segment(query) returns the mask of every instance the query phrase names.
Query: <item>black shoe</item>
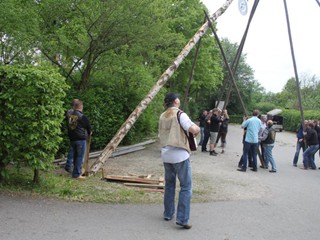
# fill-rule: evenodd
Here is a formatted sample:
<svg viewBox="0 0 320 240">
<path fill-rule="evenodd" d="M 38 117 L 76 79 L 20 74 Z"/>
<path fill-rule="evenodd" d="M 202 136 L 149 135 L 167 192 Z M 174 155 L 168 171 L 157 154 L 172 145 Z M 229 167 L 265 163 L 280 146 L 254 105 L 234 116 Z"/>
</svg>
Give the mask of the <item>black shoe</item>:
<svg viewBox="0 0 320 240">
<path fill-rule="evenodd" d="M 66 171 L 69 173 L 71 173 L 71 169 L 65 168 L 65 172 Z"/>
<path fill-rule="evenodd" d="M 192 227 L 192 225 L 190 224 L 183 224 L 176 222 L 176 224 L 184 228 L 185 229 L 191 229 Z"/>
<path fill-rule="evenodd" d="M 244 172 L 246 172 L 246 169 L 240 168 L 238 168 L 237 171 Z"/>
<path fill-rule="evenodd" d="M 276 173 L 277 171 L 275 170 L 271 170 L 268 172 L 272 173 Z"/>
<path fill-rule="evenodd" d="M 260 168 L 267 169 L 268 169 L 268 167 L 260 165 Z"/>
<path fill-rule="evenodd" d="M 173 219 L 169 217 L 164 217 L 165 222 L 166 221 L 169 221 Z"/>
<path fill-rule="evenodd" d="M 217 156 L 218 154 L 212 151 L 210 151 L 210 155 L 213 156 Z"/>
<path fill-rule="evenodd" d="M 203 150 L 201 151 L 203 152 L 209 152 L 205 149 Z"/>
<path fill-rule="evenodd" d="M 294 167 L 297 167 L 297 164 L 293 164 Z M 320 169 L 320 168 L 319 167 L 319 169 Z"/>
<path fill-rule="evenodd" d="M 257 172 L 259 170 L 255 169 L 249 169 L 252 171 Z"/>
</svg>

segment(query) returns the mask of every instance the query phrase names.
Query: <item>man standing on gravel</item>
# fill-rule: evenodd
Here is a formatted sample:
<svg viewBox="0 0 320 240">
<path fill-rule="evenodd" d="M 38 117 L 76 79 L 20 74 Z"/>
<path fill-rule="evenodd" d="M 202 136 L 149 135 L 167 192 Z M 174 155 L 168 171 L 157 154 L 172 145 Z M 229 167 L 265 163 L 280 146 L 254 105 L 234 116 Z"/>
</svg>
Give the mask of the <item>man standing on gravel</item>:
<svg viewBox="0 0 320 240">
<path fill-rule="evenodd" d="M 246 128 L 246 134 L 244 142 L 243 153 L 243 162 L 241 168 L 237 169 L 239 171 L 246 172 L 248 158 L 248 154 L 251 150 L 253 161 L 253 168 L 252 170 L 256 172 L 258 170 L 257 167 L 257 150 L 256 152 L 258 145 L 258 137 L 259 131 L 262 126 L 261 120 L 258 118 L 259 112 L 259 110 L 255 110 L 253 111 L 253 115 L 252 117 L 248 119 L 244 118 L 244 122 L 242 124 L 242 128 Z"/>
<path fill-rule="evenodd" d="M 187 138 L 184 131 L 188 132 L 190 134 L 196 135 L 200 132 L 200 128 L 194 123 L 190 119 L 187 114 L 183 112 L 179 109 L 180 101 L 177 94 L 169 93 L 165 96 L 164 103 L 166 110 L 161 115 L 159 121 L 159 135 L 161 147 L 161 157 L 164 163 L 165 177 L 164 209 L 164 220 L 169 221 L 174 217 L 175 211 L 175 198 L 176 178 L 178 177 L 180 184 L 180 189 L 177 209 L 176 224 L 186 229 L 190 229 L 192 226 L 189 222 L 191 195 L 192 197 L 192 176 L 190 158 L 190 150 Z"/>
</svg>

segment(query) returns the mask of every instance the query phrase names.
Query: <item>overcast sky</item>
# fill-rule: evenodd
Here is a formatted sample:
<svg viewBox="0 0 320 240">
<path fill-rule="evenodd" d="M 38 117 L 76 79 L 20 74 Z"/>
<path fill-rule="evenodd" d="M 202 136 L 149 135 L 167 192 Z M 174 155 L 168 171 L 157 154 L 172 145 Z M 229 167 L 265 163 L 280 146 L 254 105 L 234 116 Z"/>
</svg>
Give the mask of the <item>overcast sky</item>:
<svg viewBox="0 0 320 240">
<path fill-rule="evenodd" d="M 251 24 L 244 47 L 243 52 L 247 54 L 247 63 L 255 70 L 255 79 L 268 91 L 276 93 L 282 90 L 288 79 L 294 76 L 294 71 L 290 47 L 284 4 L 282 0 L 260 0 Z M 287 0 L 293 45 L 299 78 L 305 74 L 311 76 L 315 75 L 320 79 L 320 7 L 315 0 Z M 220 39 L 226 37 L 232 42 L 240 43 L 245 29 L 254 0 L 248 0 L 248 12 L 246 16 L 241 15 L 238 9 L 238 0 L 233 0 L 231 5 L 222 16 L 217 19 L 217 33 Z M 225 3 L 225 0 L 202 0 L 209 10 L 210 16 Z"/>
</svg>

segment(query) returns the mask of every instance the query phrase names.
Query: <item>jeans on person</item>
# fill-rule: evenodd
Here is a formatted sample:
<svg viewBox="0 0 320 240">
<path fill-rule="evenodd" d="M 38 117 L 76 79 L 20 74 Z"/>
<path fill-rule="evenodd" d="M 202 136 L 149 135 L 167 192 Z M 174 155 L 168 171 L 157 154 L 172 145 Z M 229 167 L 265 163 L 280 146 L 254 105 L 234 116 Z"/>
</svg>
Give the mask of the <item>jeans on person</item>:
<svg viewBox="0 0 320 240">
<path fill-rule="evenodd" d="M 200 138 L 199 145 L 202 145 L 203 144 L 204 136 L 204 127 L 200 127 Z"/>
<path fill-rule="evenodd" d="M 303 156 L 303 160 L 304 168 L 308 170 L 309 164 L 312 169 L 316 169 L 316 166 L 314 160 L 314 156 L 316 152 L 317 152 L 319 148 L 319 144 L 315 145 L 311 145 L 304 151 Z"/>
<path fill-rule="evenodd" d="M 207 144 L 210 136 L 210 132 L 209 131 L 205 131 L 204 133 L 204 137 L 203 141 L 201 145 L 202 146 L 201 149 L 202 151 L 206 151 L 207 149 Z"/>
<path fill-rule="evenodd" d="M 177 211 L 176 222 L 182 224 L 188 224 L 189 217 L 190 213 L 190 204 L 192 193 L 192 174 L 190 160 L 188 159 L 184 161 L 174 164 L 168 163 L 164 163 L 165 175 L 165 182 L 164 205 L 164 217 L 171 219 L 175 212 L 175 198 L 176 178 L 178 177 L 180 184 L 180 189 L 178 203 Z"/>
<path fill-rule="evenodd" d="M 73 164 L 74 150 L 72 145 L 70 145 L 67 157 L 66 165 L 65 166 L 65 170 L 69 172 L 70 170 L 71 172 L 72 164 Z"/>
<path fill-rule="evenodd" d="M 298 161 L 299 156 L 301 148 L 302 148 L 304 153 L 305 149 L 305 145 L 303 141 L 301 142 L 297 141 L 295 155 L 294 154 L 293 164 L 296 165 Z"/>
<path fill-rule="evenodd" d="M 253 170 L 257 170 L 257 152 L 256 150 L 258 146 L 258 143 L 250 143 L 245 141 L 244 143 L 243 152 L 243 158 L 242 169 L 246 170 L 247 166 L 249 152 L 251 151 L 252 157 L 252 166 Z"/>
<path fill-rule="evenodd" d="M 268 163 L 270 162 L 271 166 L 273 171 L 276 171 L 277 170 L 275 161 L 273 157 L 272 151 L 274 146 L 274 144 L 266 144 L 264 149 L 264 160 L 266 165 L 264 166 L 268 167 Z"/>
<path fill-rule="evenodd" d="M 73 161 L 74 166 L 72 174 L 73 179 L 74 178 L 76 178 L 82 175 L 82 165 L 84 161 L 84 159 L 86 148 L 86 140 L 78 140 L 76 141 L 72 141 L 71 144 L 74 150 L 73 152 L 74 158 L 74 163 Z"/>
</svg>

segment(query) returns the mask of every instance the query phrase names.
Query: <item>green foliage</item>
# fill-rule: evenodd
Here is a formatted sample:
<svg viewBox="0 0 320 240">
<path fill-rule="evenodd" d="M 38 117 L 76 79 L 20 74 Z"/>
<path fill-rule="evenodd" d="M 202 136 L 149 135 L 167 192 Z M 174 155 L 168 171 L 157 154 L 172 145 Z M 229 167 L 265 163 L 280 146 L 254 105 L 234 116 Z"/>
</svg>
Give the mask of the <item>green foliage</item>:
<svg viewBox="0 0 320 240">
<path fill-rule="evenodd" d="M 285 109 L 281 114 L 282 117 L 283 115 L 284 126 L 284 130 L 289 131 L 296 131 L 299 127 L 302 121 L 300 111 L 291 109 Z M 315 110 L 307 110 L 305 111 L 304 112 L 304 119 L 307 120 L 318 120 L 320 119 L 320 115 L 319 111 Z"/>
<path fill-rule="evenodd" d="M 62 100 L 65 96 L 65 91 L 67 87 L 62 77 L 53 69 L 47 66 L 41 67 L 28 66 L 24 67 L 8 66 L 0 67 L 0 158 L 1 174 L 10 161 L 19 168 L 22 162 L 33 169 L 44 169 L 50 165 L 58 148 L 61 138 L 60 126 L 64 112 L 62 107 L 63 103 Z"/>
</svg>

